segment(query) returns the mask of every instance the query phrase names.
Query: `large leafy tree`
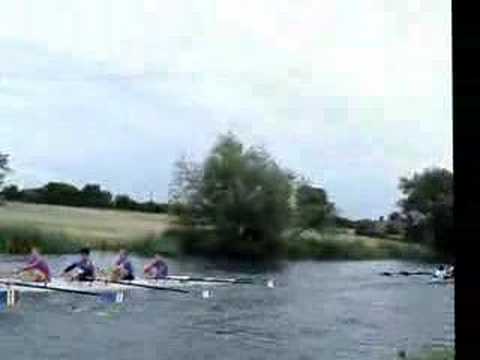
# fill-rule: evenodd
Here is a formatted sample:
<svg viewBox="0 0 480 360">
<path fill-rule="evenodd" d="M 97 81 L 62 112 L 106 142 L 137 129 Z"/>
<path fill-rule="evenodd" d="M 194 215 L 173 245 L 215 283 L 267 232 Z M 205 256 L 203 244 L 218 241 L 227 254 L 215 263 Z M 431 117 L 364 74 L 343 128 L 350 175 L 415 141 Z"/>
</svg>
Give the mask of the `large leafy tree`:
<svg viewBox="0 0 480 360">
<path fill-rule="evenodd" d="M 207 225 L 214 229 L 216 236 L 215 250 L 223 254 L 241 256 L 270 256 L 281 250 L 282 244 L 282 232 L 290 222 L 290 201 L 292 190 L 290 173 L 279 166 L 263 148 L 254 147 L 246 148 L 232 133 L 220 137 L 207 158 L 201 165 L 184 160 L 177 162 L 174 185 L 171 194 L 171 200 L 182 213 L 189 224 L 195 226 Z"/>
<path fill-rule="evenodd" d="M 425 169 L 422 173 L 416 173 L 410 178 L 401 178 L 399 187 L 405 197 L 398 202 L 408 223 L 408 234 L 412 237 L 422 238 L 428 233 L 433 234 L 433 244 L 441 251 L 452 255 L 454 249 L 453 244 L 452 232 L 453 224 L 453 175 L 449 170 L 438 168 Z"/>
</svg>

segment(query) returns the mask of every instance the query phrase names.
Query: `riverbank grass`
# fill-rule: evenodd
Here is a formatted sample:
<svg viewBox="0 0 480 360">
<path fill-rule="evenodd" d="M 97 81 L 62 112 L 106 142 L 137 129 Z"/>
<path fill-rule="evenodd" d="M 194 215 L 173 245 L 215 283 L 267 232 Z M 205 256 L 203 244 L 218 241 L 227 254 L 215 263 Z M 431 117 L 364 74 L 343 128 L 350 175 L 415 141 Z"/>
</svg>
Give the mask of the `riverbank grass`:
<svg viewBox="0 0 480 360">
<path fill-rule="evenodd" d="M 116 251 L 122 248 L 141 255 L 150 256 L 157 252 L 170 256 L 174 256 L 184 253 L 209 256 L 218 255 L 218 243 L 213 229 L 197 229 L 183 228 L 177 225 L 174 218 L 163 214 L 150 214 L 127 211 L 104 210 L 18 203 L 8 203 L 0 208 L 0 252 L 13 253 L 26 253 L 33 246 L 37 246 L 45 253 L 59 254 L 75 252 L 82 247 L 87 246 L 97 250 Z M 328 229 L 322 233 L 307 231 L 301 235 L 292 236 L 293 231 L 285 234 L 281 244 L 283 256 L 292 259 L 313 259 L 322 260 L 333 259 L 356 260 L 383 259 L 427 259 L 433 256 L 431 251 L 422 246 L 394 240 L 358 236 L 346 229 Z"/>
<path fill-rule="evenodd" d="M 289 258 L 296 259 L 309 258 L 321 260 L 328 259 L 370 260 L 377 259 L 428 259 L 434 257 L 433 251 L 421 245 L 408 243 L 396 240 L 376 238 L 356 235 L 345 229 L 327 230 L 323 233 L 308 231 L 297 237 L 287 239 L 287 250 Z"/>
<path fill-rule="evenodd" d="M 428 350 L 424 351 L 417 355 L 410 356 L 404 357 L 398 357 L 398 359 L 411 360 L 454 360 L 455 358 L 455 352 L 453 348 L 444 348 L 446 349 Z"/>
</svg>

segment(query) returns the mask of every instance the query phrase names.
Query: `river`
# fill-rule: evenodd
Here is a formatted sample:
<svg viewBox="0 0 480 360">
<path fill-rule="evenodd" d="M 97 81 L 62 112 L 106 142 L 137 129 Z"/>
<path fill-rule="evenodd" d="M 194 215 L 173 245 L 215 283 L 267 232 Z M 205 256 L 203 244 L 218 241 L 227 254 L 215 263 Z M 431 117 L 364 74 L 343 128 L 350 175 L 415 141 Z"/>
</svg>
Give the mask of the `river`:
<svg viewBox="0 0 480 360">
<path fill-rule="evenodd" d="M 0 360 L 27 360 L 77 359 L 86 360 L 181 359 L 254 359 L 297 360 L 319 359 L 392 360 L 399 349 L 416 352 L 426 345 L 442 346 L 454 344 L 454 287 L 450 285 L 431 285 L 426 277 L 386 277 L 377 275 L 382 271 L 417 270 L 421 268 L 431 270 L 431 266 L 408 262 L 393 261 L 321 262 L 287 262 L 275 267 L 259 268 L 249 264 L 221 264 L 197 259 L 169 260 L 170 272 L 222 276 L 251 276 L 260 279 L 275 278 L 276 288 L 252 285 L 211 286 L 212 297 L 204 300 L 195 290 L 191 295 L 144 290 L 129 291 L 124 304 L 109 306 L 80 295 L 41 293 L 22 294 L 20 301 L 16 307 L 0 313 Z M 20 265 L 22 257 L 0 255 L 0 270 Z M 71 260 L 72 256 L 51 256 L 49 260 L 57 272 Z M 93 258 L 99 266 L 111 263 L 114 255 L 106 253 L 94 253 Z M 144 259 L 134 257 L 134 264 L 139 271 L 143 265 Z"/>
</svg>

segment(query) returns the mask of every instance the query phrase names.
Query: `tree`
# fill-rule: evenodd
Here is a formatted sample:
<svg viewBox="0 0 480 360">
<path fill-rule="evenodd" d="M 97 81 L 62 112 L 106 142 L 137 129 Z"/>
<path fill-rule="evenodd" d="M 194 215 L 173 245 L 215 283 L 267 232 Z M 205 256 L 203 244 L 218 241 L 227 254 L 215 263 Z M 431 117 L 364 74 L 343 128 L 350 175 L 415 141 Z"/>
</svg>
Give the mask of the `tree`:
<svg viewBox="0 0 480 360">
<path fill-rule="evenodd" d="M 1 195 L 8 201 L 16 201 L 20 200 L 21 196 L 21 193 L 16 185 L 11 185 L 4 187 L 0 194 Z"/>
<path fill-rule="evenodd" d="M 399 202 L 400 207 L 407 220 L 407 236 L 416 241 L 430 241 L 439 250 L 444 253 L 452 254 L 454 249 L 453 246 L 452 229 L 453 225 L 453 174 L 448 170 L 439 168 L 425 169 L 421 174 L 416 173 L 410 178 L 401 178 L 399 187 L 404 196 Z"/>
<path fill-rule="evenodd" d="M 334 204 L 328 201 L 328 197 L 326 191 L 323 189 L 314 187 L 306 184 L 301 184 L 296 193 L 296 225 L 300 233 L 307 229 L 317 230 L 321 230 L 328 224 L 334 222 L 336 213 Z"/>
<path fill-rule="evenodd" d="M 127 195 L 117 195 L 115 198 L 114 203 L 114 207 L 118 209 L 131 210 L 132 210 L 136 209 L 137 205 L 137 203 Z"/>
<path fill-rule="evenodd" d="M 232 133 L 220 137 L 207 158 L 201 165 L 181 159 L 175 166 L 175 178 L 170 196 L 173 207 L 180 211 L 187 223 L 194 227 L 208 225 L 214 228 L 216 236 L 215 251 L 224 255 L 260 257 L 274 255 L 282 249 L 282 233 L 290 221 L 290 198 L 292 189 L 289 171 L 282 170 L 263 148 L 253 147 L 245 149 L 243 145 Z"/>
<path fill-rule="evenodd" d="M 10 171 L 9 166 L 8 168 L 9 156 L 6 154 L 0 153 L 0 188 L 2 186 L 7 173 L 8 172 Z"/>
<path fill-rule="evenodd" d="M 70 184 L 58 182 L 50 182 L 39 190 L 43 196 L 44 200 L 47 204 L 65 205 L 74 206 L 78 206 L 80 201 L 80 191 L 74 186 Z"/>
<path fill-rule="evenodd" d="M 403 212 L 407 212 L 414 210 L 424 214 L 431 213 L 436 204 L 445 200 L 450 197 L 453 199 L 453 174 L 449 171 L 445 169 L 435 168 L 427 169 L 422 173 L 416 173 L 410 178 L 401 177 L 399 187 L 405 197 L 399 202 Z"/>
<path fill-rule="evenodd" d="M 203 222 L 201 210 L 202 206 L 201 192 L 203 171 L 201 165 L 189 160 L 184 155 L 174 163 L 173 180 L 169 187 L 169 212 L 173 215 L 179 216 L 180 220 L 186 225 L 194 226 L 199 225 Z"/>
<path fill-rule="evenodd" d="M 402 217 L 400 213 L 396 211 L 395 211 L 388 215 L 388 221 L 393 222 L 402 221 Z"/>
<path fill-rule="evenodd" d="M 96 207 L 105 208 L 110 207 L 112 200 L 112 194 L 109 192 L 101 189 L 100 185 L 94 184 L 87 184 L 82 188 L 80 196 L 81 198 L 80 205 L 90 207 Z"/>
<path fill-rule="evenodd" d="M 355 227 L 355 222 L 345 217 L 336 215 L 334 218 L 336 226 L 342 227 L 345 228 L 354 229 Z M 338 212 L 338 210 L 335 211 Z"/>
</svg>

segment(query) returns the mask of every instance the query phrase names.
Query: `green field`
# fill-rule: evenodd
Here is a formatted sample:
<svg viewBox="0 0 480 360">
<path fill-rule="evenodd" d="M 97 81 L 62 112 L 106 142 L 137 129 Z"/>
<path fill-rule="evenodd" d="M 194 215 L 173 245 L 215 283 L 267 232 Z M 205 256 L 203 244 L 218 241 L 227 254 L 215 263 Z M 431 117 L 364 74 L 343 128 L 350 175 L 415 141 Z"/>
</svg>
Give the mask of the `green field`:
<svg viewBox="0 0 480 360">
<path fill-rule="evenodd" d="M 87 245 L 99 249 L 114 250 L 124 246 L 128 248 L 138 246 L 147 242 L 162 238 L 166 230 L 173 226 L 171 218 L 167 215 L 125 211 L 105 210 L 46 205 L 18 203 L 8 203 L 0 208 L 0 239 L 5 247 L 9 241 L 10 248 L 19 246 L 13 243 L 29 243 L 32 238 L 35 245 L 43 245 L 45 251 L 60 252 L 83 245 Z M 21 252 L 22 248 L 11 252 Z"/>
</svg>

